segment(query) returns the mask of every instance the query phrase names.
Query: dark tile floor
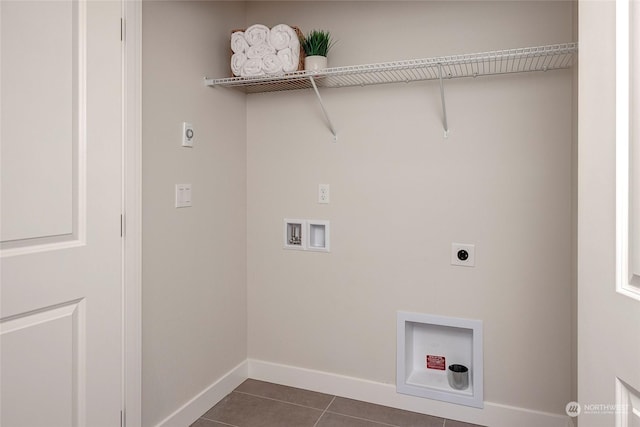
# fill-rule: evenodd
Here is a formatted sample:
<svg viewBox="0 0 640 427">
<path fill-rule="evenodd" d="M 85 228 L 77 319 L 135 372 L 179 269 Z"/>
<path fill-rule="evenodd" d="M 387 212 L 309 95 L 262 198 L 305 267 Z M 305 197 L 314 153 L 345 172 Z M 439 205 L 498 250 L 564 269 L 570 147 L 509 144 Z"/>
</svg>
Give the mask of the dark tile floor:
<svg viewBox="0 0 640 427">
<path fill-rule="evenodd" d="M 392 408 L 301 389 L 248 379 L 195 422 L 191 427 L 372 427 L 481 427 L 475 425 Z"/>
</svg>

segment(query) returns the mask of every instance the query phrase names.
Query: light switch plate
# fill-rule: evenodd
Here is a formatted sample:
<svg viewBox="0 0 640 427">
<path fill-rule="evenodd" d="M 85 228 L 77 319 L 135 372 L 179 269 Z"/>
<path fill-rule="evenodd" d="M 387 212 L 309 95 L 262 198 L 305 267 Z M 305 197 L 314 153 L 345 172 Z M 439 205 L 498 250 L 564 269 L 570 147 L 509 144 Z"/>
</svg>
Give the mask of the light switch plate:
<svg viewBox="0 0 640 427">
<path fill-rule="evenodd" d="M 191 184 L 175 184 L 175 208 L 192 207 L 191 190 Z"/>
</svg>

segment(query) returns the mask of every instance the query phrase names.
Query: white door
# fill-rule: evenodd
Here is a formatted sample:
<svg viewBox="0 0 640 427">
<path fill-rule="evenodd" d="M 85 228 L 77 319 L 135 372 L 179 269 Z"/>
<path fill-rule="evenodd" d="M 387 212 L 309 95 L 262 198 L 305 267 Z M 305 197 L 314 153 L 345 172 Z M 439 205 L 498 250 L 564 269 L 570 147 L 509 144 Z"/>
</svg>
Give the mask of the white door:
<svg viewBox="0 0 640 427">
<path fill-rule="evenodd" d="M 1 223 L 2 251 L 1 268 L 1 420 L 2 427 L 84 427 L 119 426 L 122 406 L 122 247 L 120 224 L 122 184 L 121 101 L 122 96 L 120 23 L 122 2 L 117 1 L 23 0 L 11 1 L 1 0 L 0 5 L 1 33 Z"/>
<path fill-rule="evenodd" d="M 579 81 L 578 244 L 578 405 L 568 405 L 568 413 L 578 416 L 579 427 L 640 427 L 640 120 L 640 12 L 637 2 L 630 9 L 628 0 L 604 1 L 581 0 L 579 5 L 580 59 Z M 631 65 L 625 64 L 624 58 L 630 51 Z M 624 30 L 631 23 L 630 31 Z"/>
</svg>

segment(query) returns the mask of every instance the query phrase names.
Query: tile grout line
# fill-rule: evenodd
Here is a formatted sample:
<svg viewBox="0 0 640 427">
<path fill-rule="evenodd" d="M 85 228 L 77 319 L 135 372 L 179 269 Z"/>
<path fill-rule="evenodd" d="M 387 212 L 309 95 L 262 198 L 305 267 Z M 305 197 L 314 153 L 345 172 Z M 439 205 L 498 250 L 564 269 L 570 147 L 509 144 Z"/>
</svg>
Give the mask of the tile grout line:
<svg viewBox="0 0 640 427">
<path fill-rule="evenodd" d="M 350 418 L 365 421 L 372 422 L 383 426 L 392 427 L 400 427 L 397 425 L 384 423 L 384 422 L 371 419 L 354 416 L 326 410 L 325 412 Z"/>
<path fill-rule="evenodd" d="M 336 398 L 336 396 L 334 395 L 331 401 L 324 410 L 316 422 L 313 427 L 317 427 L 318 424 L 322 418 Z"/>
<path fill-rule="evenodd" d="M 210 419 L 203 416 L 199 418 L 202 419 L 213 422 L 225 425 L 231 427 L 240 427 L 238 426 L 221 421 L 217 420 Z"/>
<path fill-rule="evenodd" d="M 363 418 L 337 412 L 331 411 L 330 412 L 329 408 L 334 401 L 338 396 L 334 395 L 332 399 L 322 413 L 316 422 L 313 427 L 316 427 L 318 423 L 326 412 L 333 414 L 347 417 L 360 420 L 372 422 L 385 426 L 390 427 L 400 427 L 394 424 L 389 424 L 379 421 L 366 418 Z M 233 390 L 233 393 L 243 394 L 255 397 L 278 402 L 281 403 L 293 405 L 308 409 L 312 409 L 320 411 L 321 409 L 316 408 L 295 403 L 264 396 L 260 395 L 237 390 Z M 443 419 L 443 427 L 445 427 L 446 419 Z M 231 427 L 237 427 L 236 425 Z"/>
<path fill-rule="evenodd" d="M 297 406 L 308 409 L 312 409 L 318 411 L 322 411 L 322 409 L 314 408 L 316 407 L 306 406 L 301 404 L 285 401 L 269 397 L 254 394 L 245 392 L 239 391 L 234 390 L 233 393 L 245 394 L 250 396 L 268 400 L 275 401 L 281 403 Z"/>
<path fill-rule="evenodd" d="M 325 413 L 336 399 L 339 396 L 333 395 L 332 399 L 331 400 L 327 406 L 325 407 L 324 411 Z"/>
<path fill-rule="evenodd" d="M 372 422 L 381 426 L 392 427 L 399 427 L 398 425 L 385 423 L 385 422 L 372 419 L 359 417 L 329 410 L 329 409 L 338 396 L 337 395 L 333 395 L 331 400 L 324 410 L 318 408 L 287 401 L 243 391 L 233 390 L 232 393 L 238 393 L 258 398 L 296 406 L 307 409 L 310 409 L 318 411 L 322 411 L 318 419 L 314 424 L 313 427 L 317 427 L 323 416 L 328 413 L 358 420 Z M 232 427 L 240 427 L 235 425 L 212 419 L 202 416 L 201 418 L 206 420 L 223 424 Z M 446 427 L 447 418 L 443 418 L 443 422 L 442 427 Z"/>
</svg>

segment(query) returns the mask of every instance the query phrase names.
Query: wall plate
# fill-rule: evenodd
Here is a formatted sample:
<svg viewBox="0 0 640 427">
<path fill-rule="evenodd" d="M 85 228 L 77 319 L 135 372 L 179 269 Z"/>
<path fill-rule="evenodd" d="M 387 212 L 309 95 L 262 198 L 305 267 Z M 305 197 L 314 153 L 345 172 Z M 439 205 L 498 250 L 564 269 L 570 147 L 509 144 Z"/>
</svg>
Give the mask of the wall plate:
<svg viewBox="0 0 640 427">
<path fill-rule="evenodd" d="M 322 204 L 326 204 L 330 203 L 330 188 L 329 184 L 319 184 L 318 191 L 318 203 Z"/>
<path fill-rule="evenodd" d="M 182 146 L 192 148 L 193 146 L 194 141 L 195 137 L 193 126 L 191 123 L 183 122 L 182 131 Z"/>
<path fill-rule="evenodd" d="M 191 184 L 175 184 L 175 207 L 177 208 L 192 207 L 191 190 Z"/>
<path fill-rule="evenodd" d="M 475 267 L 475 245 L 469 244 L 456 243 L 452 243 L 451 250 L 451 265 L 471 267 Z"/>
</svg>

